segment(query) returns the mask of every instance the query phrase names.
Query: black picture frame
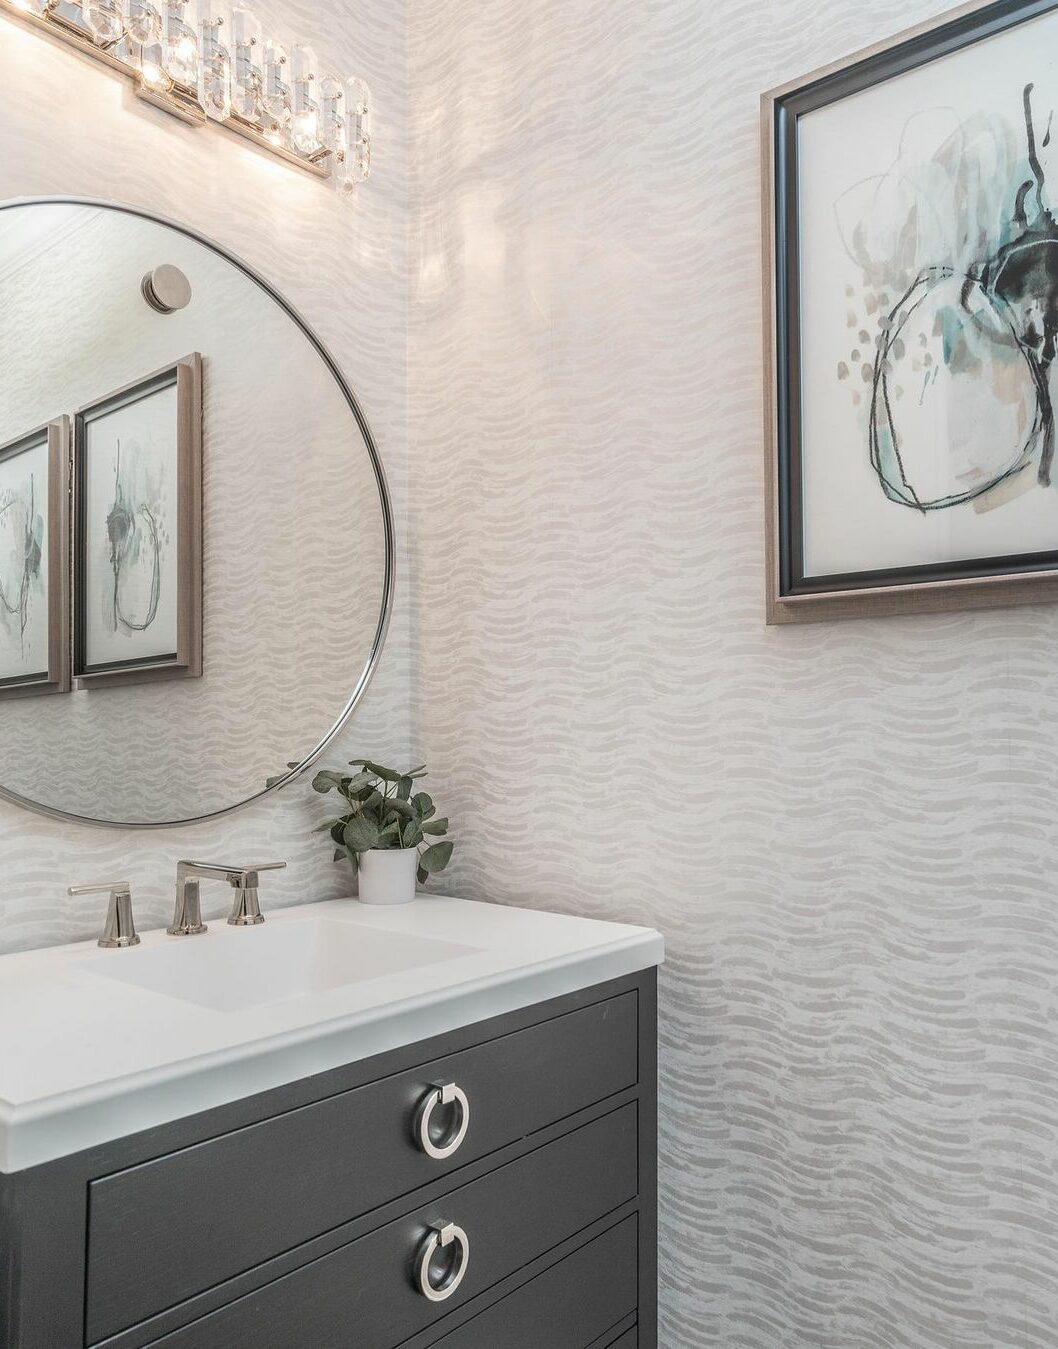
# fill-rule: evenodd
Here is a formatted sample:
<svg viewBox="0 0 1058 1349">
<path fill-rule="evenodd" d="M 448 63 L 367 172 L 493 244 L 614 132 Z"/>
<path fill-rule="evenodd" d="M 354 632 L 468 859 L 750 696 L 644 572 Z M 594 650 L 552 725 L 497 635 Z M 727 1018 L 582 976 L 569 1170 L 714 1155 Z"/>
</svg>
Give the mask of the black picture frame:
<svg viewBox="0 0 1058 1349">
<path fill-rule="evenodd" d="M 1058 0 L 993 0 L 967 5 L 762 96 L 762 171 L 765 367 L 768 384 L 765 403 L 767 554 L 767 622 L 782 623 L 1029 603 L 1058 599 L 1058 550 L 811 577 L 805 575 L 803 547 L 799 253 L 798 170 L 798 121 L 807 114 L 1057 10 Z"/>
</svg>

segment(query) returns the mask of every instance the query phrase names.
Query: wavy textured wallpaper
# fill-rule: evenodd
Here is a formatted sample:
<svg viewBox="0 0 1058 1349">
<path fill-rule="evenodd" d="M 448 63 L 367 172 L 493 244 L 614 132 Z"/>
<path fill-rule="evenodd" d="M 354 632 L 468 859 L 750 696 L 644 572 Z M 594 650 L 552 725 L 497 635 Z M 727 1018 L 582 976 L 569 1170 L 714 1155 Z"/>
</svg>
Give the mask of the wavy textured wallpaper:
<svg viewBox="0 0 1058 1349">
<path fill-rule="evenodd" d="M 914 0 L 769 0 L 536 0 L 532 3 L 420 0 L 412 30 L 413 148 L 423 198 L 413 265 L 410 434 L 420 487 L 411 528 L 419 566 L 422 738 L 459 836 L 448 891 L 657 925 L 670 952 L 661 985 L 662 1345 L 672 1349 L 1052 1349 L 1058 1339 L 1058 834 L 1058 608 L 766 630 L 763 609 L 758 94 L 938 11 Z"/>
<path fill-rule="evenodd" d="M 407 162 L 406 14 L 402 4 L 369 0 L 352 8 L 297 0 L 267 0 L 256 7 L 266 27 L 310 43 L 342 71 L 362 71 L 373 89 L 379 158 L 386 167 L 348 204 L 310 177 L 284 168 L 231 135 L 191 129 L 135 98 L 123 80 L 7 19 L 0 17 L 0 64 L 4 78 L 3 118 L 0 127 L 0 198 L 64 193 L 104 197 L 152 209 L 191 224 L 246 259 L 294 303 L 332 351 L 358 396 L 381 449 L 402 530 L 406 442 Z M 234 862 L 286 858 L 290 868 L 271 877 L 262 901 L 269 906 L 350 893 L 354 886 L 348 870 L 331 862 L 331 849 L 308 831 L 326 813 L 305 784 L 298 784 L 276 799 L 203 828 L 144 833 L 58 825 L 0 803 L 0 951 L 89 937 L 98 930 L 103 914 L 96 900 L 68 899 L 66 885 L 129 875 L 141 928 L 163 925 L 171 914 L 176 859 L 189 855 Z M 398 582 L 398 605 L 380 670 L 361 708 L 331 757 L 340 761 L 361 753 L 403 758 L 409 741 L 407 585 Z M 274 635 L 265 626 L 237 655 L 256 672 L 272 673 L 277 697 L 291 694 L 292 662 L 275 660 Z M 56 750 L 39 770 L 61 785 L 51 795 L 60 804 L 63 773 L 69 773 L 71 801 L 81 769 Z M 337 650 L 340 616 L 332 632 L 297 637 L 307 660 Z M 195 728 L 203 744 L 233 744 L 219 707 Z M 210 914 L 221 914 L 228 903 L 223 886 L 202 892 Z M 344 560 L 330 549 L 318 562 L 331 585 Z M 275 518 L 261 515 L 261 546 L 276 529 Z M 293 541 L 276 539 L 270 554 L 280 560 Z M 208 754 L 184 771 L 206 774 Z M 196 794 L 182 782 L 175 793 L 185 801 Z M 215 654 L 222 634 L 206 628 Z M 275 728 L 263 722 L 259 738 L 267 742 Z M 168 723 L 161 735 L 173 744 L 173 726 Z M 359 670 L 349 670 L 347 693 Z"/>
<path fill-rule="evenodd" d="M 327 51 L 339 46 L 371 79 L 379 108 L 377 174 L 348 216 L 309 185 L 218 135 L 196 138 L 125 96 L 119 84 L 1 23 L 6 98 L 0 153 L 3 192 L 102 191 L 189 215 L 276 278 L 331 341 L 362 398 L 409 518 L 401 606 L 379 678 L 345 742 L 349 753 L 424 751 L 459 841 L 445 891 L 658 925 L 670 949 L 661 984 L 662 1342 L 664 1349 L 1053 1349 L 1058 1311 L 1058 788 L 1058 607 L 772 630 L 764 628 L 757 113 L 759 91 L 935 12 L 920 0 L 712 0 L 415 0 L 411 7 L 270 0 L 265 9 Z M 75 831 L 0 807 L 0 946 L 29 945 L 90 934 L 99 916 L 64 899 L 64 883 L 131 867 L 148 924 L 166 916 L 171 865 L 179 853 L 276 853 L 295 864 L 269 887 L 273 902 L 340 893 L 343 883 L 305 827 L 314 811 L 296 797 L 189 836 Z M 41 73 L 59 100 L 50 113 L 36 97 Z"/>
</svg>

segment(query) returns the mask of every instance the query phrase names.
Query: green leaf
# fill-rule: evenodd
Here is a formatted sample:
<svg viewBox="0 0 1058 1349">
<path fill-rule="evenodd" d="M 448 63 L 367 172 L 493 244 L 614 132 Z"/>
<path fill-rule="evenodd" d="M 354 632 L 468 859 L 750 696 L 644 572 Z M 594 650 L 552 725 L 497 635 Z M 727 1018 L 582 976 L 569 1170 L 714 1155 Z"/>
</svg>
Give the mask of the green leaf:
<svg viewBox="0 0 1058 1349">
<path fill-rule="evenodd" d="M 397 791 L 397 796 L 402 802 L 407 802 L 411 794 L 413 783 L 413 779 L 409 776 L 405 775 L 400 778 Z"/>
<path fill-rule="evenodd" d="M 414 795 L 411 799 L 411 803 L 415 810 L 421 820 L 429 819 L 434 814 L 436 809 L 431 797 L 427 793 L 421 792 Z"/>
<path fill-rule="evenodd" d="M 352 871 L 355 877 L 358 873 L 359 869 L 358 855 L 354 852 L 349 852 L 348 855 Z"/>
<path fill-rule="evenodd" d="M 374 775 L 367 773 L 361 773 L 343 780 L 343 791 L 348 794 L 357 794 L 366 789 L 373 789 L 375 781 Z"/>
<path fill-rule="evenodd" d="M 383 767 L 371 761 L 363 761 L 364 767 L 371 773 L 388 783 L 395 783 L 399 782 L 402 775 L 397 771 Z"/>
<path fill-rule="evenodd" d="M 395 818 L 388 821 L 384 826 L 379 833 L 377 846 L 382 846 L 385 840 L 397 839 L 399 841 L 401 828 L 399 820 Z"/>
<path fill-rule="evenodd" d="M 428 879 L 428 873 L 424 867 L 420 864 L 417 868 L 417 880 L 419 884 L 425 884 Z"/>
<path fill-rule="evenodd" d="M 373 822 L 359 815 L 354 815 L 348 821 L 345 826 L 343 838 L 345 845 L 350 851 L 359 853 L 373 849 L 378 845 L 379 831 L 377 825 Z"/>
<path fill-rule="evenodd" d="M 404 818 L 409 820 L 418 818 L 414 807 L 406 800 L 398 797 L 388 798 L 387 805 L 387 813 L 391 813 L 398 814 Z"/>
<path fill-rule="evenodd" d="M 434 835 L 443 835 L 447 832 L 449 825 L 449 821 L 447 817 L 430 820 L 422 824 L 422 829 L 425 834 Z"/>
<path fill-rule="evenodd" d="M 415 847 L 423 841 L 423 830 L 418 820 L 413 820 L 408 822 L 405 828 L 403 836 L 403 847 L 408 848 Z"/>
<path fill-rule="evenodd" d="M 450 840 L 432 845 L 424 850 L 420 857 L 420 864 L 430 875 L 442 870 L 447 866 L 451 858 L 454 845 Z"/>
<path fill-rule="evenodd" d="M 311 784 L 314 791 L 324 794 L 332 790 L 341 788 L 343 779 L 341 775 L 329 770 L 322 770 L 315 775 Z"/>
<path fill-rule="evenodd" d="M 345 826 L 350 816 L 346 816 L 337 820 L 332 824 L 330 832 L 332 840 L 337 844 L 344 846 L 344 834 Z"/>
<path fill-rule="evenodd" d="M 334 849 L 333 860 L 335 862 L 344 861 L 349 855 L 346 849 L 343 847 Z"/>
<path fill-rule="evenodd" d="M 322 833 L 332 830 L 335 825 L 341 821 L 335 818 L 330 818 L 319 825 L 311 832 L 316 833 Z"/>
</svg>

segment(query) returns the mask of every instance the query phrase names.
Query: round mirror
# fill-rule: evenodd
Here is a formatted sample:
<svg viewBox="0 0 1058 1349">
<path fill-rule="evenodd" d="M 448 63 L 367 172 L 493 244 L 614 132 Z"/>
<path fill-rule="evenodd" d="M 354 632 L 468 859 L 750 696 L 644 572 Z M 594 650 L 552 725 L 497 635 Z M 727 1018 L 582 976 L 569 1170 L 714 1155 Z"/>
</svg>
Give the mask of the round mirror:
<svg viewBox="0 0 1058 1349">
<path fill-rule="evenodd" d="M 0 203 L 0 794 L 34 809 L 89 822 L 143 826 L 186 823 L 225 813 L 256 798 L 314 758 L 342 727 L 368 684 L 384 640 L 393 587 L 393 529 L 383 472 L 368 427 L 340 371 L 306 324 L 263 280 L 226 251 L 178 225 L 108 203 L 63 199 Z"/>
</svg>

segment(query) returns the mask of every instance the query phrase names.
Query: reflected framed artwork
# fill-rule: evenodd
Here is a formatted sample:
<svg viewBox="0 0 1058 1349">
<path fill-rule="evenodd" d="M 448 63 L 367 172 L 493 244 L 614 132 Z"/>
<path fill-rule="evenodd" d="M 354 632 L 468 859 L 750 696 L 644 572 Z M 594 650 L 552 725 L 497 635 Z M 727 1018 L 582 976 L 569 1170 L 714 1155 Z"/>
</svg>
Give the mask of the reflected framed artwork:
<svg viewBox="0 0 1058 1349">
<path fill-rule="evenodd" d="M 202 362 L 197 352 L 80 410 L 74 418 L 73 671 L 82 687 L 194 677 L 202 674 L 201 584 L 202 566 L 201 468 Z"/>
<path fill-rule="evenodd" d="M 70 691 L 68 575 L 70 421 L 64 416 L 0 449 L 0 700 Z"/>
<path fill-rule="evenodd" d="M 1058 600 L 1058 497 L 1054 377 L 1058 324 L 1058 1 L 972 4 L 764 96 L 762 107 L 764 194 L 768 622 L 776 623 Z"/>
</svg>

